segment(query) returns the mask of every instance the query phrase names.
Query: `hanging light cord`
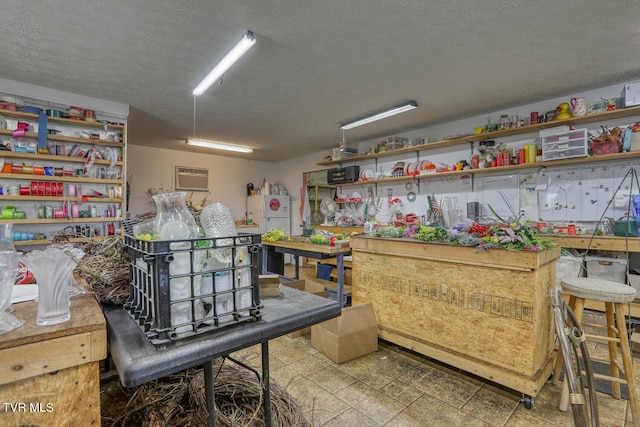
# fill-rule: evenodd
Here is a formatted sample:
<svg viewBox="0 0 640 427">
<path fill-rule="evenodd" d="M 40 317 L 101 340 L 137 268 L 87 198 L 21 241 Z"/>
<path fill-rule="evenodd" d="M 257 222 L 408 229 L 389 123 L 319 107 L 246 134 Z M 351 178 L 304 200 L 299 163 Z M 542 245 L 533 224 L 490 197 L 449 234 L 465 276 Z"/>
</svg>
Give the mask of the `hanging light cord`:
<svg viewBox="0 0 640 427">
<path fill-rule="evenodd" d="M 194 95 L 193 98 L 193 133 L 194 139 L 196 136 L 196 100 L 197 96 Z"/>
</svg>

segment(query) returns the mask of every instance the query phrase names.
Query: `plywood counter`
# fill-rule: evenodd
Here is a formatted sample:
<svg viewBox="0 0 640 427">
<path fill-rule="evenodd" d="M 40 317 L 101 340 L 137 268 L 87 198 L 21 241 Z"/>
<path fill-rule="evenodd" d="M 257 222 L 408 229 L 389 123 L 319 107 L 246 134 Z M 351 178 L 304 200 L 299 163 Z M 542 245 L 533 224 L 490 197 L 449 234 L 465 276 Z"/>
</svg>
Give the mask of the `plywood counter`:
<svg viewBox="0 0 640 427">
<path fill-rule="evenodd" d="M 106 322 L 101 309 L 94 297 L 89 295 L 71 297 L 71 320 L 51 326 L 36 326 L 37 303 L 31 301 L 13 304 L 15 316 L 26 321 L 23 326 L 0 336 L 0 401 L 4 403 L 0 410 L 0 426 L 24 426 L 100 426 L 100 400 L 99 361 L 106 357 Z"/>
<path fill-rule="evenodd" d="M 351 239 L 353 280 L 352 291 L 353 304 L 373 303 L 378 325 L 379 337 L 531 396 L 536 396 L 551 373 L 554 354 L 554 332 L 553 313 L 548 293 L 555 285 L 555 261 L 559 254 L 559 248 L 539 252 L 498 250 L 494 249 L 482 251 L 468 247 L 426 243 L 409 239 L 385 239 L 354 235 Z"/>
</svg>

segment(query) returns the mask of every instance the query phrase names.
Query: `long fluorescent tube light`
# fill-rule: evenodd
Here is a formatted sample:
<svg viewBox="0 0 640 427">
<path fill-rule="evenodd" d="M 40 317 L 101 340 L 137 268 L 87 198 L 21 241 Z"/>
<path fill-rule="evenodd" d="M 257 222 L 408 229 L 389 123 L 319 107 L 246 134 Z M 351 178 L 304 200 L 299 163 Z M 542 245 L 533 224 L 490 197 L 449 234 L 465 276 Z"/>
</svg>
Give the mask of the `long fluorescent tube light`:
<svg viewBox="0 0 640 427">
<path fill-rule="evenodd" d="M 209 73 L 196 87 L 193 91 L 193 96 L 198 96 L 202 94 L 216 81 L 243 55 L 255 44 L 256 40 L 252 32 L 250 31 L 244 34 L 242 38 L 232 49 Z"/>
<path fill-rule="evenodd" d="M 417 101 L 409 101 L 408 103 L 402 104 L 385 110 L 381 112 L 371 114 L 371 115 L 360 118 L 353 121 L 341 124 L 340 129 L 347 130 L 382 119 L 414 109 L 418 107 Z"/>
<path fill-rule="evenodd" d="M 190 145 L 208 148 L 238 152 L 245 153 L 249 153 L 253 152 L 253 149 L 249 147 L 239 145 L 224 143 L 222 142 L 205 140 L 192 138 L 188 138 L 186 144 Z"/>
</svg>

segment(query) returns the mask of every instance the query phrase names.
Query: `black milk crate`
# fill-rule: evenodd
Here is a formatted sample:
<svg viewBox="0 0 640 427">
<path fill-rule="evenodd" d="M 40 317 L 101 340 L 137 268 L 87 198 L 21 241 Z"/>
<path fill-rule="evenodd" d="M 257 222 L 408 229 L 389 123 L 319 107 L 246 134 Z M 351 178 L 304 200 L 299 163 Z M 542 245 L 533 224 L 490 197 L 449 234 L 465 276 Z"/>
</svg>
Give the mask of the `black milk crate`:
<svg viewBox="0 0 640 427">
<path fill-rule="evenodd" d="M 261 241 L 261 234 L 240 234 L 236 236 L 165 241 L 153 241 L 136 239 L 131 231 L 131 224 L 125 224 L 125 245 L 129 258 L 129 281 L 130 295 L 124 307 L 138 324 L 149 339 L 155 345 L 164 345 L 185 338 L 200 334 L 209 333 L 244 322 L 260 320 L 262 306 L 259 297 L 259 276 Z"/>
</svg>

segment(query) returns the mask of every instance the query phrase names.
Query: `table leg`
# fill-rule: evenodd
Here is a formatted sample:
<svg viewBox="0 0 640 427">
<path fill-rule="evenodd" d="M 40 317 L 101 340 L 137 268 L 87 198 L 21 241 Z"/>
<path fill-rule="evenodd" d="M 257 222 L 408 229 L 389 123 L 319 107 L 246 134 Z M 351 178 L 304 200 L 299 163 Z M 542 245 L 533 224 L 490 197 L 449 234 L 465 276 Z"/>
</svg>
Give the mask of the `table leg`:
<svg viewBox="0 0 640 427">
<path fill-rule="evenodd" d="M 293 255 L 293 256 L 295 263 L 295 279 L 298 280 L 299 278 L 299 271 L 300 257 L 296 255 Z"/>
<path fill-rule="evenodd" d="M 215 407 L 214 390 L 213 367 L 213 359 L 203 364 L 203 369 L 205 388 L 205 393 L 207 405 L 208 412 L 207 427 L 215 427 L 216 424 L 215 419 Z"/>
<path fill-rule="evenodd" d="M 267 248 L 264 246 L 262 246 L 261 249 L 261 254 L 262 264 L 261 269 L 262 273 L 260 274 L 267 274 Z"/>
<path fill-rule="evenodd" d="M 336 259 L 337 277 L 338 281 L 337 282 L 337 300 L 342 308 L 344 305 L 343 301 L 344 289 L 344 254 L 338 254 Z"/>
<path fill-rule="evenodd" d="M 271 427 L 272 423 L 272 419 L 270 399 L 270 381 L 269 362 L 268 341 L 264 341 L 262 344 L 262 382 L 264 401 L 263 401 L 265 417 L 265 426 Z"/>
</svg>

